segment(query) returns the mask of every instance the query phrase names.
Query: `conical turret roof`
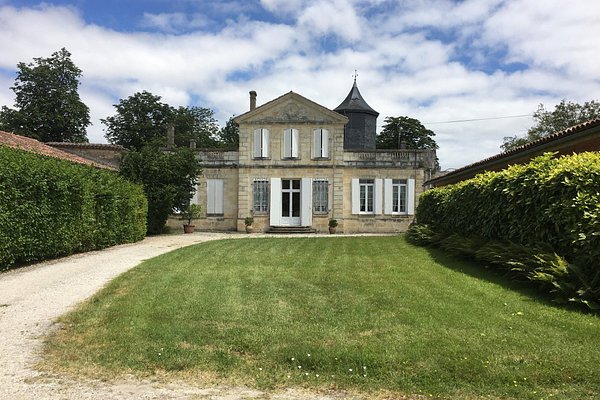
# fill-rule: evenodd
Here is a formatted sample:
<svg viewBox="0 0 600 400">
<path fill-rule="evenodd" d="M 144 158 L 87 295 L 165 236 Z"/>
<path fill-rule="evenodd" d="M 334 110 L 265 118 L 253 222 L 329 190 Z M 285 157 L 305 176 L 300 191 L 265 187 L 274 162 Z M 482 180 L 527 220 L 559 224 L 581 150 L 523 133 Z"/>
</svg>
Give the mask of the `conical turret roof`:
<svg viewBox="0 0 600 400">
<path fill-rule="evenodd" d="M 361 95 L 356 83 L 356 78 L 351 90 L 348 95 L 345 99 L 339 106 L 334 109 L 334 111 L 344 114 L 347 112 L 361 112 L 373 115 L 377 117 L 379 113 L 371 108 L 366 102 Z"/>
</svg>

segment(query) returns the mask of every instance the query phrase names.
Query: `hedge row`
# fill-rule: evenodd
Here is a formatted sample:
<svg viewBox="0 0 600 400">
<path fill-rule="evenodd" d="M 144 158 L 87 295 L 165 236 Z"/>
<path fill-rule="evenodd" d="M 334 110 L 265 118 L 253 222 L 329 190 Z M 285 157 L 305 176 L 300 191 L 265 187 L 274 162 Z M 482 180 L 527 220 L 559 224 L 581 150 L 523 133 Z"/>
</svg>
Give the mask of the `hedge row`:
<svg viewBox="0 0 600 400">
<path fill-rule="evenodd" d="M 141 186 L 128 182 L 115 173 L 6 147 L 0 145 L 0 269 L 6 269 L 14 265 L 107 247 L 117 244 L 141 240 L 145 236 L 147 205 Z"/>
<path fill-rule="evenodd" d="M 428 225 L 435 231 L 445 235 L 458 234 L 463 236 L 502 240 L 529 247 L 546 246 L 572 263 L 591 271 L 600 271 L 600 153 L 590 152 L 555 158 L 550 153 L 536 158 L 526 165 L 514 165 L 500 172 L 488 172 L 458 184 L 434 189 L 426 192 L 420 197 L 416 215 L 418 223 Z"/>
</svg>

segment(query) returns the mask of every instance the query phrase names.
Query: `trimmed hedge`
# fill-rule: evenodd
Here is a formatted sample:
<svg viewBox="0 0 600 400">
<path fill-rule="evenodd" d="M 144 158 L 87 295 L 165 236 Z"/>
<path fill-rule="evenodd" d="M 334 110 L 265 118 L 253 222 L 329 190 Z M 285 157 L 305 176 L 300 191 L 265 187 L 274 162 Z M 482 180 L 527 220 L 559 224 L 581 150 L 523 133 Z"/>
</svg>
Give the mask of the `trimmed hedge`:
<svg viewBox="0 0 600 400">
<path fill-rule="evenodd" d="M 556 158 L 550 153 L 536 158 L 526 165 L 516 165 L 499 172 L 488 172 L 454 185 L 434 189 L 421 194 L 416 214 L 418 223 L 410 228 L 408 236 L 414 244 L 439 246 L 452 253 L 469 257 L 509 272 L 515 278 L 540 283 L 559 300 L 583 303 L 592 308 L 600 308 L 600 153 L 584 153 Z"/>
<path fill-rule="evenodd" d="M 141 186 L 129 182 L 115 173 L 6 147 L 0 145 L 0 269 L 6 269 L 15 265 L 72 254 L 140 240 L 145 237 L 147 205 Z"/>
<path fill-rule="evenodd" d="M 590 152 L 555 158 L 549 153 L 534 159 L 527 165 L 515 165 L 499 172 L 488 172 L 458 184 L 434 189 L 421 194 L 416 214 L 418 223 L 430 226 L 434 230 L 443 234 L 456 234 L 508 241 L 525 246 L 550 246 L 552 251 L 581 266 L 600 271 L 600 153 Z"/>
</svg>

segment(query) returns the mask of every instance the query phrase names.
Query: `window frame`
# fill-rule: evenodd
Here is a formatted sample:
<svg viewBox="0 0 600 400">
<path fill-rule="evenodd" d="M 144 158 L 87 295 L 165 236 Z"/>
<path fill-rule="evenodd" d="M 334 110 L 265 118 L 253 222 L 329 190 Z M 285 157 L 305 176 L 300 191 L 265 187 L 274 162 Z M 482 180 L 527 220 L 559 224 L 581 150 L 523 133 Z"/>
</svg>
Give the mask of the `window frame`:
<svg viewBox="0 0 600 400">
<path fill-rule="evenodd" d="M 313 130 L 313 159 L 330 159 L 329 150 L 329 130 L 325 128 L 318 128 Z"/>
<path fill-rule="evenodd" d="M 369 214 L 367 215 L 375 214 L 375 179 L 359 179 L 358 184 L 359 195 L 358 199 L 359 203 L 358 208 L 359 214 Z M 364 190 L 364 203 L 363 200 L 363 188 Z M 370 210 L 369 207 L 369 197 L 370 199 Z"/>
<path fill-rule="evenodd" d="M 392 206 L 391 215 L 408 215 L 408 181 L 405 179 L 393 179 L 391 187 L 392 193 Z M 401 196 L 402 188 L 404 191 L 403 196 Z M 402 211 L 402 205 L 404 206 Z M 394 197 L 397 195 L 397 198 Z"/>
<path fill-rule="evenodd" d="M 270 134 L 269 129 L 265 128 L 257 128 L 254 131 L 253 159 L 267 159 L 270 157 L 269 154 L 269 138 Z"/>
<path fill-rule="evenodd" d="M 328 214 L 329 210 L 329 183 L 328 179 L 317 178 L 312 180 L 312 213 L 321 215 L 324 214 Z"/>
<path fill-rule="evenodd" d="M 253 213 L 258 214 L 265 214 L 269 213 L 270 185 L 268 179 L 258 178 L 254 180 L 252 186 L 252 209 Z M 262 196 L 260 196 L 260 192 L 262 192 Z"/>
</svg>

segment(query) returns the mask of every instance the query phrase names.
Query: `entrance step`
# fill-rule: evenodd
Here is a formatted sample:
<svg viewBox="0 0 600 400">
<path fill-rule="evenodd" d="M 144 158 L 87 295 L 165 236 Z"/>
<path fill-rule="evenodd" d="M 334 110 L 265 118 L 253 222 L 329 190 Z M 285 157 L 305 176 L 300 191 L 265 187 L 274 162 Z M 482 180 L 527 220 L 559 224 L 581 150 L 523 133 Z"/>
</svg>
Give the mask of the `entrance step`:
<svg viewBox="0 0 600 400">
<path fill-rule="evenodd" d="M 313 234 L 317 232 L 314 228 L 310 227 L 294 226 L 270 226 L 266 232 L 273 234 Z"/>
</svg>

